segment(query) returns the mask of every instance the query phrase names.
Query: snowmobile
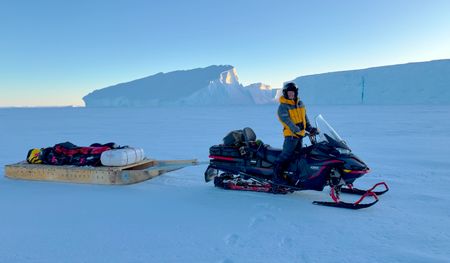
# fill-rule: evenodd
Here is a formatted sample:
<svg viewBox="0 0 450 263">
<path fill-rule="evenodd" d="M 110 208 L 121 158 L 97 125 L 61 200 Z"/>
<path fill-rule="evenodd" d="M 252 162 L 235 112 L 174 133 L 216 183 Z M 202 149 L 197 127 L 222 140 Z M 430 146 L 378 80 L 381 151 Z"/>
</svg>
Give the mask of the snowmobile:
<svg viewBox="0 0 450 263">
<path fill-rule="evenodd" d="M 378 202 L 378 196 L 388 191 L 388 185 L 384 182 L 378 183 L 368 190 L 363 190 L 353 187 L 354 181 L 370 171 L 369 167 L 358 157 L 353 153 L 347 144 L 320 114 L 315 119 L 316 128 L 320 131 L 318 135 L 309 135 L 310 145 L 303 147 L 300 152 L 296 152 L 293 158 L 282 174 L 282 183 L 272 181 L 274 163 L 281 151 L 268 145 L 257 139 L 253 130 L 248 128 L 228 134 L 224 139 L 224 144 L 216 145 L 210 147 L 209 165 L 205 172 L 205 182 L 214 181 L 214 186 L 226 189 L 265 192 L 277 194 L 285 194 L 303 190 L 312 190 L 323 191 L 325 187 L 329 187 L 332 201 L 314 201 L 313 204 L 327 206 L 354 209 L 368 208 Z M 356 202 L 345 202 L 340 199 L 341 193 L 355 194 L 361 196 Z M 373 198 L 372 202 L 362 201 L 368 197 Z M 384 189 L 380 191 L 374 191 L 380 187 Z M 230 141 L 230 137 L 235 139 Z"/>
</svg>

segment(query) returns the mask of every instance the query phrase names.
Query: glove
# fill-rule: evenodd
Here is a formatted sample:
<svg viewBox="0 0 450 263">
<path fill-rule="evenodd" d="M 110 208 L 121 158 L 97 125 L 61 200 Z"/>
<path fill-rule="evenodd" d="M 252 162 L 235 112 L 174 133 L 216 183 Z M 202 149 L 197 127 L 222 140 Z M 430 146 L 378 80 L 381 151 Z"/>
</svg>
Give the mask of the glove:
<svg viewBox="0 0 450 263">
<path fill-rule="evenodd" d="M 319 130 L 317 128 L 313 127 L 309 130 L 310 135 L 315 135 L 319 134 Z"/>
</svg>

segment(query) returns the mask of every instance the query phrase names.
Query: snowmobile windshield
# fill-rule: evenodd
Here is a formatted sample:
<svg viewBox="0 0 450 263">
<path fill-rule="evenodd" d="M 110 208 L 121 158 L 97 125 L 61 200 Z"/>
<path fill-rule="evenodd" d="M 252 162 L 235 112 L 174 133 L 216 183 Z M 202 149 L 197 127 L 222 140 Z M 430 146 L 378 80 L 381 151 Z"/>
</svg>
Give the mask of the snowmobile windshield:
<svg viewBox="0 0 450 263">
<path fill-rule="evenodd" d="M 319 138 L 318 142 L 325 141 L 330 144 L 336 148 L 340 149 L 344 149 L 350 151 L 350 149 L 346 143 L 339 135 L 331 125 L 325 120 L 321 114 L 319 114 L 319 115 L 315 117 L 315 123 L 320 132 L 318 136 Z"/>
</svg>

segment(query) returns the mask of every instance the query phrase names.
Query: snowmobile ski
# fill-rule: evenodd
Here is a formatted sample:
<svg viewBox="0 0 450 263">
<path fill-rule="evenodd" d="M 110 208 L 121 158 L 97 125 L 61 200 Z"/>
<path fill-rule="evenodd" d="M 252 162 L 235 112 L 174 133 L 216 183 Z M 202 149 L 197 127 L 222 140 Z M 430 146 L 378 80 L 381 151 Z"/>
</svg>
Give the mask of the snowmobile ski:
<svg viewBox="0 0 450 263">
<path fill-rule="evenodd" d="M 373 206 L 374 204 L 378 202 L 378 200 L 375 200 L 374 202 L 366 204 L 358 204 L 343 202 L 342 201 L 338 203 L 333 202 L 317 201 L 313 201 L 313 204 L 325 206 L 350 209 L 356 210 L 358 209 L 367 208 Z"/>
<path fill-rule="evenodd" d="M 313 201 L 313 204 L 319 205 L 326 206 L 341 208 L 354 209 L 354 210 L 371 207 L 372 206 L 378 202 L 378 195 L 370 190 L 367 191 L 362 194 L 360 199 L 353 203 L 351 203 L 345 202 L 340 200 L 339 196 L 339 192 L 342 188 L 339 189 L 338 186 L 339 191 L 337 191 L 335 187 L 331 187 L 330 195 L 334 202 L 318 201 Z M 370 196 L 376 199 L 372 202 L 368 203 L 361 203 L 365 198 Z M 355 194 L 357 193 L 352 193 Z"/>
<path fill-rule="evenodd" d="M 348 188 L 343 187 L 342 189 L 341 187 L 341 192 L 350 194 L 363 195 L 367 192 L 369 191 L 374 193 L 378 196 L 383 194 L 390 190 L 389 189 L 389 188 L 385 182 L 382 182 L 375 184 L 373 187 L 367 190 L 357 189 L 359 188 L 354 188 L 352 184 L 350 184 L 347 186 Z M 385 190 L 381 191 L 373 191 L 376 187 L 383 185 L 385 188 Z"/>
</svg>

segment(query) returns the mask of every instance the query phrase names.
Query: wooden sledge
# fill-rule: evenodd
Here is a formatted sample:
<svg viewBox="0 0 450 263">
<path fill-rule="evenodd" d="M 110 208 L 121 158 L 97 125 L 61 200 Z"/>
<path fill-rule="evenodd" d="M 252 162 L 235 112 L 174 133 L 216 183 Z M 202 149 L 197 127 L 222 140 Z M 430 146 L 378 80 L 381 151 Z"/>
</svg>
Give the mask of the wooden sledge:
<svg viewBox="0 0 450 263">
<path fill-rule="evenodd" d="M 63 182 L 93 184 L 118 185 L 124 185 L 138 183 L 155 177 L 168 172 L 180 169 L 184 167 L 201 164 L 195 159 L 189 160 L 159 160 L 145 159 L 138 163 L 130 165 L 118 167 L 110 167 L 70 166 L 66 165 L 62 166 L 39 164 L 28 164 L 26 161 L 5 166 L 5 176 L 12 179 Z"/>
</svg>

